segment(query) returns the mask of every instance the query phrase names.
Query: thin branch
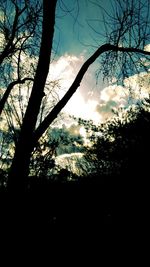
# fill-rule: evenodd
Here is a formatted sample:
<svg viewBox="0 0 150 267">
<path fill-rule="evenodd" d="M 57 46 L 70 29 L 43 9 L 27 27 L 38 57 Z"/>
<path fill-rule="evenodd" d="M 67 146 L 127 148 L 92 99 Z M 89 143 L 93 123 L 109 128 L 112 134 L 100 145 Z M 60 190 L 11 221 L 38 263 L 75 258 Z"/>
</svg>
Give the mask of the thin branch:
<svg viewBox="0 0 150 267">
<path fill-rule="evenodd" d="M 14 41 L 17 26 L 19 17 L 19 10 L 17 5 L 15 9 L 16 9 L 14 20 L 13 23 L 11 37 L 10 35 L 9 40 L 7 44 L 6 45 L 6 46 L 0 56 L 0 64 L 2 64 L 3 60 L 8 56 L 10 51 L 13 44 L 13 39 Z"/>
<path fill-rule="evenodd" d="M 18 84 L 22 84 L 26 82 L 27 81 L 32 81 L 33 83 L 34 79 L 33 78 L 29 78 L 27 77 L 21 80 L 19 79 L 10 83 L 7 88 L 1 100 L 0 101 L 0 116 L 2 112 L 5 104 L 8 98 L 10 93 L 14 86 Z"/>
</svg>

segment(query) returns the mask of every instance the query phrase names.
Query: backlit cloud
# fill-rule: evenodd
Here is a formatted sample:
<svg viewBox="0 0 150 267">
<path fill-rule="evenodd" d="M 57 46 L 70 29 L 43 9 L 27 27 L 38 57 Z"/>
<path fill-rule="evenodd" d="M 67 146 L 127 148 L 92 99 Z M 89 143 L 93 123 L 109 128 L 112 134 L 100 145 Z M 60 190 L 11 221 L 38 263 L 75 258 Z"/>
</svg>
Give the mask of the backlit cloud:
<svg viewBox="0 0 150 267">
<path fill-rule="evenodd" d="M 150 44 L 147 44 L 144 48 L 145 51 L 149 51 L 150 53 Z"/>
<path fill-rule="evenodd" d="M 96 123 L 100 121 L 101 119 L 101 115 L 97 112 L 96 108 L 98 104 L 98 100 L 95 99 L 91 87 L 94 82 L 94 80 L 93 76 L 90 71 L 86 73 L 86 74 L 82 81 L 80 86 L 70 100 L 65 107 L 63 111 L 68 113 L 77 117 L 81 117 L 85 119 L 91 119 Z M 74 80 L 78 72 L 85 60 L 83 54 L 78 57 L 72 55 L 64 54 L 66 55 L 62 56 L 56 61 L 51 64 L 50 70 L 50 74 L 48 79 L 59 80 L 60 85 L 60 89 L 58 93 L 59 94 L 59 98 L 62 98 L 65 93 L 69 88 Z"/>
<path fill-rule="evenodd" d="M 94 69 L 91 68 L 86 74 L 80 86 L 75 93 L 66 106 L 63 111 L 77 117 L 81 117 L 85 119 L 92 119 L 96 123 L 103 121 L 113 115 L 112 108 L 127 107 L 129 104 L 129 100 L 136 102 L 140 98 L 148 97 L 148 95 L 150 92 L 150 73 L 142 73 L 134 75 L 124 80 L 124 86 L 114 84 L 101 89 L 104 85 L 99 84 L 96 89 L 96 94 L 93 89 L 95 82 Z M 65 54 L 65 55 L 60 57 L 59 59 L 51 64 L 50 71 L 49 79 L 58 79 L 60 84 L 59 98 L 62 98 L 66 91 L 67 91 L 74 80 L 80 68 L 85 61 L 84 54 L 80 55 L 79 57 L 72 55 Z M 149 45 L 148 47 L 144 49 L 149 49 Z M 115 79 L 114 82 L 118 82 Z"/>
<path fill-rule="evenodd" d="M 139 75 L 134 75 L 124 80 L 124 87 L 120 85 L 117 85 L 117 81 L 114 77 L 113 85 L 110 85 L 104 88 L 104 83 L 103 85 L 101 80 L 97 86 L 96 85 L 94 71 L 94 63 L 89 69 L 82 81 L 80 86 L 62 111 L 74 116 L 89 120 L 93 120 L 95 123 L 99 123 L 114 115 L 113 114 L 112 109 L 122 107 L 126 107 L 131 104 L 131 100 L 136 102 L 140 98 L 148 97 L 150 90 L 150 72 L 146 73 L 142 73 Z M 48 77 L 47 82 L 52 81 L 58 81 L 59 86 L 52 88 L 48 84 L 45 91 L 47 99 L 46 105 L 47 113 L 51 107 L 55 106 L 52 102 L 53 97 L 55 97 L 56 101 L 55 103 L 61 99 L 70 87 L 82 65 L 85 61 L 85 55 L 84 53 L 78 56 L 66 54 L 51 63 L 50 67 L 50 71 Z M 24 90 L 25 86 L 24 84 L 21 95 L 24 100 L 25 105 L 28 98 L 26 95 L 28 90 Z M 33 59 L 28 59 L 26 66 L 28 72 L 30 70 L 31 62 L 33 65 Z M 18 94 L 18 87 L 16 86 L 13 91 L 13 94 Z M 22 57 L 22 62 L 26 61 Z M 17 105 L 17 111 L 19 108 Z"/>
</svg>

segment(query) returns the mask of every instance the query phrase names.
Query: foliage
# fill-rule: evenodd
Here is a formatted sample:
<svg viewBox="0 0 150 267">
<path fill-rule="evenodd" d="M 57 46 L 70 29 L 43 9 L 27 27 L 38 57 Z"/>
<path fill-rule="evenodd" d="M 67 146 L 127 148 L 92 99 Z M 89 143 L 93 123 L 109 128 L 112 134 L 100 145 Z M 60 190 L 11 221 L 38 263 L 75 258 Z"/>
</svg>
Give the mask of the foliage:
<svg viewBox="0 0 150 267">
<path fill-rule="evenodd" d="M 79 152 L 83 151 L 83 140 L 82 136 L 78 133 L 71 133 L 69 128 L 64 127 L 66 126 L 62 126 L 62 128 L 55 127 L 49 128 L 46 134 L 43 138 L 41 138 L 36 147 L 32 155 L 32 157 L 30 165 L 30 174 L 38 176 L 44 176 L 46 177 L 53 176 L 53 168 L 57 169 L 57 173 L 62 172 L 63 167 L 59 166 L 56 166 L 55 159 L 58 156 L 65 153 L 69 154 L 75 152 Z"/>
<path fill-rule="evenodd" d="M 56 165 L 55 160 L 56 157 L 62 154 L 67 154 L 79 152 L 83 152 L 84 147 L 83 146 L 83 137 L 79 133 L 75 131 L 75 125 L 72 125 L 68 128 L 63 125 L 62 128 L 54 127 L 49 128 L 45 135 L 40 139 L 33 152 L 30 163 L 30 176 L 41 177 L 48 177 L 52 179 L 56 178 L 59 179 L 58 174 L 61 178 L 64 173 L 66 178 L 72 176 L 71 172 L 67 171 L 67 168 L 64 172 L 63 169 L 64 167 Z M 1 148 L 0 152 L 1 162 L 0 169 L 1 167 L 1 177 L 4 172 L 7 177 L 10 168 L 13 157 L 14 145 L 14 139 L 13 141 L 14 135 L 9 131 L 3 131 L 0 138 L 1 144 Z M 16 136 L 19 134 L 16 128 L 12 133 L 16 132 Z"/>
<path fill-rule="evenodd" d="M 94 126 L 88 122 L 86 126 L 92 130 L 91 138 L 92 146 L 87 148 L 87 151 L 85 156 L 88 162 L 91 162 L 92 166 L 94 163 L 95 171 L 98 175 L 130 175 L 145 174 L 148 170 L 148 156 L 150 148 L 150 142 L 149 138 L 150 130 L 150 102 L 148 98 L 139 105 L 130 107 L 127 111 L 120 113 L 112 119 L 103 124 L 98 127 Z"/>
</svg>

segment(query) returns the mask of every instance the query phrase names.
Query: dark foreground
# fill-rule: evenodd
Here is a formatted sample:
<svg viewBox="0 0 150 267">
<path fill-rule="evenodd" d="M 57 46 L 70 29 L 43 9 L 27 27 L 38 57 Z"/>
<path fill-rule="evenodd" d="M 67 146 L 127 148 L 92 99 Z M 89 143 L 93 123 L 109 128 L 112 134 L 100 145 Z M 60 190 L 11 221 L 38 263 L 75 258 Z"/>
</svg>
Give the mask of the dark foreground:
<svg viewBox="0 0 150 267">
<path fill-rule="evenodd" d="M 146 237 L 148 233 L 149 221 L 149 197 L 147 184 L 139 179 L 133 180 L 117 177 L 110 177 L 106 179 L 90 180 L 80 182 L 58 183 L 49 183 L 44 185 L 40 184 L 30 190 L 30 192 L 24 195 L 19 194 L 15 195 L 2 192 L 0 197 L 1 231 L 8 246 L 13 246 L 14 240 L 20 244 L 25 241 L 28 243 L 27 248 L 44 244 L 45 240 L 56 249 L 64 249 L 64 242 L 66 242 L 71 250 L 71 244 L 78 241 L 78 248 L 84 246 L 90 247 L 94 244 L 105 246 L 113 246 L 116 239 L 119 244 L 128 239 L 128 246 L 142 238 Z"/>
</svg>

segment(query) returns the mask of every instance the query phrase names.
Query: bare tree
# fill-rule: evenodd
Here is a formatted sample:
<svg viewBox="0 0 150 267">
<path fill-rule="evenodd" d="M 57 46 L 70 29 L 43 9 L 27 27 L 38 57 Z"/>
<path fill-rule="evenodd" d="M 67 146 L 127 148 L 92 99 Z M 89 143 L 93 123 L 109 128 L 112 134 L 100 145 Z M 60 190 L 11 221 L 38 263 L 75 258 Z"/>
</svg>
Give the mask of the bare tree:
<svg viewBox="0 0 150 267">
<path fill-rule="evenodd" d="M 31 154 L 37 142 L 49 126 L 56 118 L 62 109 L 64 107 L 80 85 L 81 82 L 90 65 L 99 57 L 101 58 L 102 66 L 101 70 L 105 76 L 110 77 L 115 73 L 119 79 L 119 77 L 121 72 L 123 78 L 130 76 L 134 72 L 138 71 L 140 72 L 142 68 L 145 68 L 145 64 L 142 64 L 143 60 L 140 59 L 144 57 L 147 61 L 150 54 L 150 52 L 145 49 L 145 47 L 149 42 L 150 37 L 148 29 L 149 25 L 149 1 L 134 1 L 136 0 L 125 1 L 115 0 L 116 5 L 112 6 L 113 14 L 109 14 L 100 6 L 99 1 L 90 1 L 103 11 L 105 15 L 103 22 L 106 29 L 106 42 L 102 45 L 97 47 L 97 49 L 81 67 L 74 81 L 64 96 L 43 120 L 40 125 L 36 128 L 37 119 L 44 94 L 44 89 L 49 69 L 54 33 L 56 4 L 62 2 L 58 0 L 43 0 L 43 18 L 41 43 L 38 62 L 30 98 L 28 104 L 21 128 L 21 130 L 15 153 L 8 180 L 8 188 L 17 191 L 24 191 L 26 187 L 28 173 Z M 106 20 L 106 15 L 109 18 Z"/>
<path fill-rule="evenodd" d="M 26 112 L 24 118 L 19 139 L 13 161 L 9 177 L 9 181 L 8 186 L 15 189 L 24 190 L 29 167 L 31 153 L 34 147 L 33 144 L 34 140 L 33 135 L 35 128 L 40 107 L 44 93 L 44 87 L 45 85 L 50 63 L 50 55 L 51 57 L 53 39 L 55 20 L 55 10 L 57 1 L 55 0 L 51 1 L 45 0 L 43 2 L 43 20 L 42 31 L 41 44 L 38 64 L 35 76 L 31 94 Z M 17 164 L 19 159 L 19 165 Z M 15 172 L 17 167 L 17 173 Z"/>
<path fill-rule="evenodd" d="M 5 104 L 9 96 L 12 89 L 18 84 L 23 84 L 27 81 L 33 81 L 33 76 L 32 78 L 31 72 L 23 76 L 22 69 L 22 64 L 21 60 L 22 54 L 26 54 L 27 52 L 33 57 L 38 49 L 39 35 L 37 27 L 40 23 L 41 7 L 40 1 L 35 1 L 34 6 L 27 0 L 20 1 L 14 0 L 7 0 L 5 1 L 0 1 L 1 18 L 0 29 L 1 40 L 0 47 L 0 59 L 1 81 L 1 86 L 6 88 L 6 89 L 1 98 L 0 103 L 0 116 L 2 112 Z M 34 49 L 35 46 L 34 41 L 36 35 L 36 49 Z M 15 74 L 12 78 L 12 69 Z M 12 9 L 15 12 L 11 12 Z M 7 68 L 9 64 L 9 69 Z"/>
</svg>

